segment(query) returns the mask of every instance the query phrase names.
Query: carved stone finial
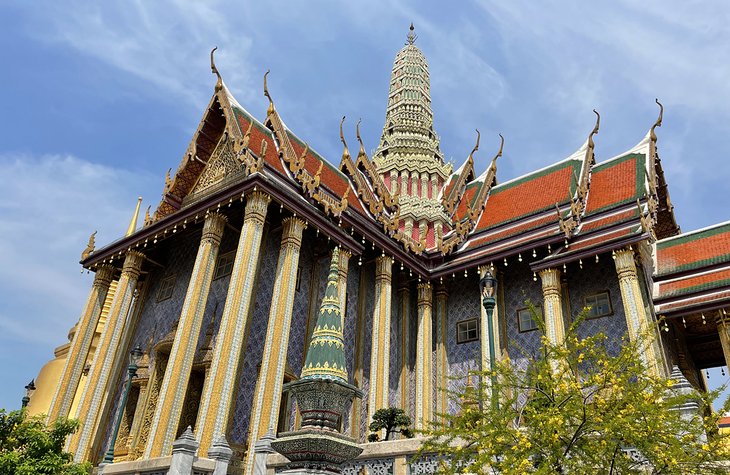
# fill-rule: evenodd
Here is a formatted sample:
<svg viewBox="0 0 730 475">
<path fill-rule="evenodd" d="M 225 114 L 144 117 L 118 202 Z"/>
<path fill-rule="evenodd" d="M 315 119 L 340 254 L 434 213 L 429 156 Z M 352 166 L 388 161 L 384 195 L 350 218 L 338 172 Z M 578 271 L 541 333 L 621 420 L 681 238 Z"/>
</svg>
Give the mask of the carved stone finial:
<svg viewBox="0 0 730 475">
<path fill-rule="evenodd" d="M 478 129 L 475 129 L 477 134 L 477 138 L 476 143 L 470 154 L 470 157 L 478 150 L 480 141 L 480 133 Z"/>
<path fill-rule="evenodd" d="M 594 147 L 593 136 L 597 134 L 598 134 L 600 126 L 600 114 L 595 110 L 597 109 L 593 109 L 593 111 L 596 115 L 597 116 L 596 123 L 594 127 L 589 136 L 589 142 L 588 146 L 591 151 Z"/>
<path fill-rule="evenodd" d="M 499 149 L 497 153 L 494 157 L 492 161 L 494 163 L 500 156 L 501 158 L 503 154 L 504 138 L 500 132 L 499 134 L 500 140 L 501 140 Z"/>
<path fill-rule="evenodd" d="M 215 64 L 214 59 L 214 52 L 219 48 L 216 46 L 211 50 L 210 55 L 210 59 L 211 69 L 212 73 L 216 75 L 217 77 L 217 81 L 215 89 L 217 93 L 222 87 L 222 78 Z"/>
<path fill-rule="evenodd" d="M 269 100 L 271 105 L 273 105 L 273 100 L 268 90 L 267 81 L 267 77 L 270 72 L 268 69 L 264 75 L 264 94 Z"/>
<path fill-rule="evenodd" d="M 85 260 L 87 258 L 91 255 L 95 249 L 95 236 L 97 233 L 97 231 L 94 231 L 90 236 L 86 247 L 82 253 L 81 256 L 81 260 Z"/>
</svg>

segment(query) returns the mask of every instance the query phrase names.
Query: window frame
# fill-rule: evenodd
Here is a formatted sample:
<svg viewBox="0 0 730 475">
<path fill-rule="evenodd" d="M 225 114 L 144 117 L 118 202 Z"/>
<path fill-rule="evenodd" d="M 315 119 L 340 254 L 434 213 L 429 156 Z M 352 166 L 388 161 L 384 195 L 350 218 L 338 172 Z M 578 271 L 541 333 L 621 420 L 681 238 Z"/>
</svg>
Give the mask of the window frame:
<svg viewBox="0 0 730 475">
<path fill-rule="evenodd" d="M 470 319 L 463 320 L 456 322 L 456 338 L 457 344 L 468 343 L 480 340 L 480 327 L 478 318 L 472 318 Z M 475 324 L 475 328 L 476 334 L 474 338 L 470 338 L 462 339 L 461 338 L 460 326 L 464 324 L 468 324 L 474 322 Z M 467 336 L 471 330 L 467 327 L 466 334 L 467 332 Z"/>
<path fill-rule="evenodd" d="M 614 315 L 613 303 L 612 305 L 610 290 L 606 289 L 601 291 L 590 294 L 584 296 L 583 300 L 584 308 L 589 307 L 587 300 L 592 297 L 596 297 L 605 294 L 608 305 L 608 312 L 600 315 L 591 315 L 590 313 L 586 316 L 586 320 L 590 320 Z"/>
<path fill-rule="evenodd" d="M 162 278 L 160 282 L 156 296 L 156 302 L 160 302 L 171 299 L 174 292 L 177 277 L 176 274 L 171 274 Z M 162 293 L 163 289 L 167 290 L 169 289 L 169 294 L 163 296 Z M 166 282 L 172 282 L 168 289 L 168 287 L 164 286 Z"/>
<path fill-rule="evenodd" d="M 235 264 L 235 257 L 236 249 L 228 252 L 220 254 L 217 259 L 216 265 L 213 276 L 212 280 L 217 280 L 224 277 L 231 275 Z M 222 259 L 228 259 L 230 256 L 230 266 L 228 269 L 227 273 L 219 275 L 219 270 Z"/>
<path fill-rule="evenodd" d="M 530 318 L 536 325 L 532 328 L 526 329 L 523 330 L 522 325 L 522 320 L 520 316 L 522 312 L 526 311 L 530 312 L 530 307 L 521 307 L 516 310 L 517 323 L 518 333 L 528 333 L 536 330 L 539 328 L 537 324 L 530 314 Z M 542 307 L 541 305 L 537 305 L 533 307 L 538 311 L 539 317 L 544 319 Z"/>
</svg>

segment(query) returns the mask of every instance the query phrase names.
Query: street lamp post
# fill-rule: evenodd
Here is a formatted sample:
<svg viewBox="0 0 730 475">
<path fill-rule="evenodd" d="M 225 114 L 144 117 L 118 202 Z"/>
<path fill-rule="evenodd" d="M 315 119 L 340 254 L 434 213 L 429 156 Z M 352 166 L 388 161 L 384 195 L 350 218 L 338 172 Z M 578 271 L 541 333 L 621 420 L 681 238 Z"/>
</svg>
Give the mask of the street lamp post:
<svg viewBox="0 0 730 475">
<path fill-rule="evenodd" d="M 138 363 L 143 354 L 142 350 L 138 344 L 130 353 L 130 356 L 128 368 L 128 376 L 123 395 L 120 408 L 111 440 L 103 461 L 104 464 L 111 464 L 114 460 L 114 451 L 119 431 L 127 400 L 131 387 L 133 378 L 137 375 Z"/>
<path fill-rule="evenodd" d="M 25 408 L 29 404 L 31 396 L 35 390 L 36 388 L 34 383 L 34 379 L 33 378 L 25 387 L 26 392 L 22 400 L 22 408 Z"/>
<path fill-rule="evenodd" d="M 496 305 L 496 300 L 497 280 L 494 276 L 490 266 L 479 281 L 482 298 L 482 302 L 486 312 L 487 318 L 488 341 L 489 347 L 490 364 L 492 396 L 492 403 L 496 404 L 495 386 L 496 378 L 494 373 L 495 365 L 495 348 L 493 322 L 493 312 Z M 486 369 L 482 368 L 483 372 Z"/>
</svg>

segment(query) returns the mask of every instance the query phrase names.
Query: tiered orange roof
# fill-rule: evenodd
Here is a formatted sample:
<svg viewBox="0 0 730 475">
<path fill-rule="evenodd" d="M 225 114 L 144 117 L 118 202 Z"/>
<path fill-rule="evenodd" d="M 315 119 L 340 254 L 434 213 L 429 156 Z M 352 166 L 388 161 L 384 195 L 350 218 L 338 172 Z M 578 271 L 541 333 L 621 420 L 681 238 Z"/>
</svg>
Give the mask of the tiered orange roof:
<svg viewBox="0 0 730 475">
<path fill-rule="evenodd" d="M 699 306 L 717 305 L 730 303 L 730 222 L 728 222 L 678 236 L 658 241 L 656 245 L 656 273 L 654 277 L 656 282 L 654 296 L 660 311 L 678 312 L 695 308 Z"/>
</svg>

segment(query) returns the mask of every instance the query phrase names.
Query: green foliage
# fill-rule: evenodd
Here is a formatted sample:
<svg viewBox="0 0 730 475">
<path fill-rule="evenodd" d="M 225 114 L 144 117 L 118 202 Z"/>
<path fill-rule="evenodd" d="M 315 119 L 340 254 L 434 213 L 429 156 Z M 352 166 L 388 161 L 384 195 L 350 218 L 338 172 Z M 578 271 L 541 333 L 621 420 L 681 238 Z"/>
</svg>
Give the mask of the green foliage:
<svg viewBox="0 0 730 475">
<path fill-rule="evenodd" d="M 461 404 L 458 415 L 444 415 L 442 420 L 431 425 L 419 455 L 438 454 L 451 462 L 442 464 L 442 473 L 507 474 L 627 474 L 640 473 L 669 474 L 704 474 L 727 473 L 730 459 L 730 439 L 717 433 L 717 421 L 730 407 L 728 403 L 717 413 L 712 413 L 710 404 L 720 392 L 686 394 L 672 389 L 674 381 L 647 373 L 642 356 L 644 347 L 653 343 L 650 336 L 643 336 L 633 343 L 626 338 L 618 352 L 607 349 L 607 338 L 603 333 L 580 339 L 576 331 L 586 311 L 567 329 L 564 344 L 553 344 L 543 335 L 541 353 L 523 368 L 508 361 L 496 361 L 494 370 L 474 373 L 478 385 L 450 395 Z M 684 404 L 695 404 L 700 407 L 695 417 L 684 417 L 676 408 Z M 643 462 L 629 456 L 626 448 L 634 448 L 643 458 Z M 533 309 L 535 320 L 543 331 L 541 319 Z"/>
<path fill-rule="evenodd" d="M 72 454 L 62 451 L 67 436 L 73 433 L 78 428 L 78 422 L 71 420 L 60 420 L 55 422 L 50 426 L 46 426 L 43 416 L 28 418 L 25 411 L 14 411 L 10 412 L 0 409 L 0 474 L 7 475 L 35 475 L 39 474 L 58 475 L 85 475 L 89 473 L 91 467 L 88 463 L 82 464 L 72 463 Z"/>
<path fill-rule="evenodd" d="M 371 432 L 368 437 L 368 442 L 375 442 L 379 440 L 379 432 L 385 429 L 385 436 L 384 440 L 390 440 L 391 434 L 399 433 L 408 438 L 413 438 L 413 433 L 410 428 L 411 420 L 404 410 L 399 408 L 384 408 L 376 411 L 373 415 L 373 420 L 368 428 Z"/>
</svg>

